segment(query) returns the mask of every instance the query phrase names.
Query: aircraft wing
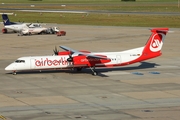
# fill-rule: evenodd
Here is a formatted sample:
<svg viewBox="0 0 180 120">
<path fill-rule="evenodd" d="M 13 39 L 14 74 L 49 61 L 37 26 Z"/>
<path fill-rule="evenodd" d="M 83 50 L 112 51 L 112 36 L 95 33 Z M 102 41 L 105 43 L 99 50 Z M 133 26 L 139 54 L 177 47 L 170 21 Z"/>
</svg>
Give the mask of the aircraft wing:
<svg viewBox="0 0 180 120">
<path fill-rule="evenodd" d="M 79 53 L 81 52 L 77 51 L 65 46 L 58 46 L 61 48 L 67 51 L 69 51 L 73 54 L 74 53 Z"/>
<path fill-rule="evenodd" d="M 77 54 L 78 56 L 82 56 L 82 55 L 92 58 L 105 59 L 110 59 L 105 56 L 97 55 L 96 55 L 89 53 L 85 53 L 75 50 L 72 49 L 68 47 L 64 46 L 58 46 L 61 48 L 67 51 L 69 51 L 73 54 Z"/>
</svg>

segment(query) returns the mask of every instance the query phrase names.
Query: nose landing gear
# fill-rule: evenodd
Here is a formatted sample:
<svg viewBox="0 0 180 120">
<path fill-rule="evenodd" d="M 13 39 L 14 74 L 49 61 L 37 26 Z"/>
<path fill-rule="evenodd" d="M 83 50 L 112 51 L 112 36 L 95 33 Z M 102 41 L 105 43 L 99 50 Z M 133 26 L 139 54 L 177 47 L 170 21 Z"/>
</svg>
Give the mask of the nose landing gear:
<svg viewBox="0 0 180 120">
<path fill-rule="evenodd" d="M 12 74 L 15 75 L 17 74 L 16 71 L 13 71 Z"/>
</svg>

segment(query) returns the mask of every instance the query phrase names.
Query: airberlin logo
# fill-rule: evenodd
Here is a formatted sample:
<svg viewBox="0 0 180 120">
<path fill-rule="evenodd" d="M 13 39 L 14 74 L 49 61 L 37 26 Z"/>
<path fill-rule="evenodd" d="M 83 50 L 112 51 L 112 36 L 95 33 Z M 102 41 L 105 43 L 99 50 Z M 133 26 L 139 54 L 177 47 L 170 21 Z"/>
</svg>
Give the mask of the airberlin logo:
<svg viewBox="0 0 180 120">
<path fill-rule="evenodd" d="M 54 66 L 63 65 L 67 65 L 68 63 L 65 57 L 63 58 L 62 56 L 61 58 L 57 60 L 58 59 L 51 60 L 47 58 L 44 59 L 42 58 L 39 60 L 36 59 L 35 61 L 35 65 L 39 67 L 42 66 Z"/>
<path fill-rule="evenodd" d="M 150 46 L 150 50 L 153 52 L 157 52 L 161 50 L 163 43 L 163 42 L 165 35 L 162 33 L 158 33 L 154 34 L 154 36 L 152 38 L 152 40 Z"/>
<path fill-rule="evenodd" d="M 158 48 L 160 45 L 161 44 L 159 40 L 158 39 L 154 39 L 154 40 L 151 45 L 152 45 L 153 48 Z"/>
</svg>

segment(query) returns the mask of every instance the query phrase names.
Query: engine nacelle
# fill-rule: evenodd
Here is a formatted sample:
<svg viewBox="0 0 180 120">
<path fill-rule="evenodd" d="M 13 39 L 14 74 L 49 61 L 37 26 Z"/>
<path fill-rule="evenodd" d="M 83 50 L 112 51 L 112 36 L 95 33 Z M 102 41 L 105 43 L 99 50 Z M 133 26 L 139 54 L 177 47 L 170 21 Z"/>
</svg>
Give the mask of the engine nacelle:
<svg viewBox="0 0 180 120">
<path fill-rule="evenodd" d="M 73 64 L 76 65 L 84 65 L 93 66 L 97 64 L 110 62 L 112 60 L 108 59 L 103 59 L 95 58 L 84 56 L 76 56 L 74 57 L 73 58 Z"/>
</svg>

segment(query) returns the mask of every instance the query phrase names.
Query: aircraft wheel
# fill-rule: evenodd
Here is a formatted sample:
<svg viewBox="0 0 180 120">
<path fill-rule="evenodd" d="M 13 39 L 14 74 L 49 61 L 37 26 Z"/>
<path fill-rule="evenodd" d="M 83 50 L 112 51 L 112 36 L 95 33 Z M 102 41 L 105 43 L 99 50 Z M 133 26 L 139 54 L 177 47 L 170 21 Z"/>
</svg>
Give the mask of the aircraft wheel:
<svg viewBox="0 0 180 120">
<path fill-rule="evenodd" d="M 92 75 L 97 76 L 98 74 L 97 70 L 96 72 L 95 70 Z"/>
<path fill-rule="evenodd" d="M 18 73 L 14 72 L 11 74 L 15 75 Z"/>
<path fill-rule="evenodd" d="M 22 34 L 20 33 L 18 33 L 18 36 L 22 36 Z"/>
</svg>

